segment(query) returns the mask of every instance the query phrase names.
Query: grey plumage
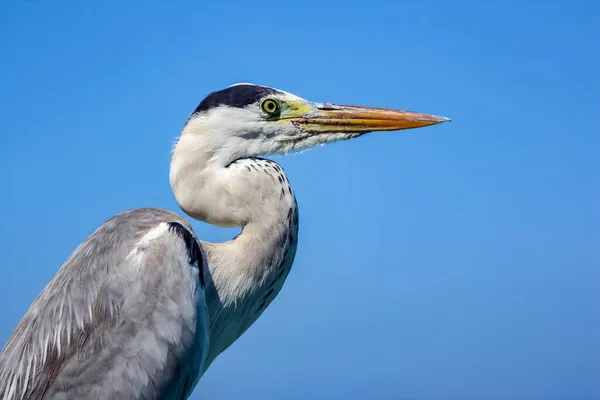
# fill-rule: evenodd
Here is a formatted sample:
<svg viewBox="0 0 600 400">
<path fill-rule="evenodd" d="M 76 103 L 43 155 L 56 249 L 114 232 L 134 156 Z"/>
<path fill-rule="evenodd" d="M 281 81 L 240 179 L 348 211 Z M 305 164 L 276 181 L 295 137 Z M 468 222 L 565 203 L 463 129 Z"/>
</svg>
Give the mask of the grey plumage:
<svg viewBox="0 0 600 400">
<path fill-rule="evenodd" d="M 176 214 L 159 209 L 139 209 L 119 214 L 106 222 L 77 248 L 34 302 L 19 324 L 0 355 L 0 399 L 128 399 L 141 398 L 182 399 L 187 397 L 198 379 L 208 344 L 208 317 L 199 275 L 201 266 L 189 264 L 188 253 L 184 239 L 167 226 L 171 222 L 179 223 L 191 232 L 190 224 Z"/>
</svg>

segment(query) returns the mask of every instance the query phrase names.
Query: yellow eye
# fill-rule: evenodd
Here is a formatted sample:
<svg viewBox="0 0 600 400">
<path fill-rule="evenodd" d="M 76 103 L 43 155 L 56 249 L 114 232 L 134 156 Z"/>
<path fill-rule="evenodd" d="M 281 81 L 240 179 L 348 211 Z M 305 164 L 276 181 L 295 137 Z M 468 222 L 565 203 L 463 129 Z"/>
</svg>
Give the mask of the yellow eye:
<svg viewBox="0 0 600 400">
<path fill-rule="evenodd" d="M 279 104 L 276 100 L 272 99 L 268 99 L 264 101 L 263 100 L 262 107 L 261 105 L 263 111 L 269 114 L 275 114 L 279 109 Z"/>
</svg>

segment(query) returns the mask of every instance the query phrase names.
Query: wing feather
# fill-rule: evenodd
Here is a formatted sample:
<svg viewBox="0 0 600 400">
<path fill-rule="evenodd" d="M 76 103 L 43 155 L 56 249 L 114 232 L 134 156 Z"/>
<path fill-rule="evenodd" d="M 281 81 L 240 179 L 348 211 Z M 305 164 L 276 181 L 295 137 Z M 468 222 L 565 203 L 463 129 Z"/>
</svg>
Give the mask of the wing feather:
<svg viewBox="0 0 600 400">
<path fill-rule="evenodd" d="M 206 266 L 197 241 L 189 224 L 175 213 L 157 209 L 138 209 L 119 214 L 106 222 L 76 249 L 33 303 L 0 353 L 0 400 L 95 398 L 108 399 L 186 399 L 193 388 L 184 388 L 186 380 L 196 382 L 207 352 L 208 340 L 208 316 L 204 297 L 203 270 Z"/>
</svg>

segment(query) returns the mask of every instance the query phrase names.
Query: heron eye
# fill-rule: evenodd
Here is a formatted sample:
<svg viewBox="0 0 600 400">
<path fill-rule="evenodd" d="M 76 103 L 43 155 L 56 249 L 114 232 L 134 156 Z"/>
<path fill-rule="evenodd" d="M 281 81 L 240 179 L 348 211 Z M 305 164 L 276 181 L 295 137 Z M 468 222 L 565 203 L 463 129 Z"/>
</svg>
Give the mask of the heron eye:
<svg viewBox="0 0 600 400">
<path fill-rule="evenodd" d="M 266 99 L 262 104 L 262 110 L 268 114 L 272 114 L 276 113 L 279 109 L 279 104 L 276 100 L 270 99 Z"/>
</svg>

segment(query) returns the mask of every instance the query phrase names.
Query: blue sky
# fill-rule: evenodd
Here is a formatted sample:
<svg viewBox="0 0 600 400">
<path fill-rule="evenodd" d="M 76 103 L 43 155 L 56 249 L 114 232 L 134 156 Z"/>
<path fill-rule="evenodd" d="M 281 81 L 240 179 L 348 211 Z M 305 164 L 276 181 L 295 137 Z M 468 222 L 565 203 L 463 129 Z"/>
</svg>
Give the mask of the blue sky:
<svg viewBox="0 0 600 400">
<path fill-rule="evenodd" d="M 600 398 L 600 258 L 599 155 L 600 145 L 600 58 L 597 2 L 435 1 L 390 2 L 386 1 L 220 2 L 98 2 L 7 0 L 0 4 L 0 170 L 2 223 L 0 227 L 0 344 L 5 342 L 30 304 L 76 246 L 109 217 L 126 209 L 149 206 L 179 211 L 168 184 L 169 150 L 190 112 L 208 92 L 241 81 L 274 86 L 313 100 L 405 109 L 452 117 L 452 123 L 413 131 L 379 133 L 275 159 L 283 165 L 296 192 L 301 214 L 299 247 L 295 265 L 281 294 L 251 329 L 211 366 L 192 398 L 219 399 L 585 399 Z M 202 240 L 226 241 L 238 231 L 192 223 Z"/>
</svg>

